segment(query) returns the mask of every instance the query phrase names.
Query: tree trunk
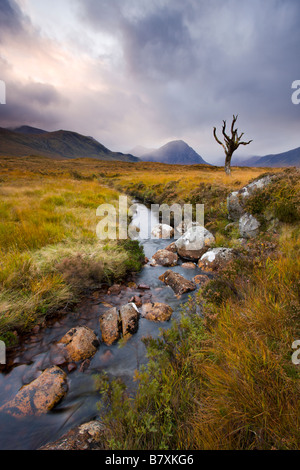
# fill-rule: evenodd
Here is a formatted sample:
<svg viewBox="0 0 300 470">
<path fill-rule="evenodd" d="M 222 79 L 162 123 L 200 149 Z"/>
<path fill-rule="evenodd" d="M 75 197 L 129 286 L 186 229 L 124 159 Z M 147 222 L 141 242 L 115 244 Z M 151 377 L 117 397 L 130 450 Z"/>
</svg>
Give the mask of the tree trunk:
<svg viewBox="0 0 300 470">
<path fill-rule="evenodd" d="M 225 166 L 225 171 L 227 175 L 231 175 L 231 163 L 232 153 L 228 153 L 227 155 L 226 153 Z"/>
</svg>

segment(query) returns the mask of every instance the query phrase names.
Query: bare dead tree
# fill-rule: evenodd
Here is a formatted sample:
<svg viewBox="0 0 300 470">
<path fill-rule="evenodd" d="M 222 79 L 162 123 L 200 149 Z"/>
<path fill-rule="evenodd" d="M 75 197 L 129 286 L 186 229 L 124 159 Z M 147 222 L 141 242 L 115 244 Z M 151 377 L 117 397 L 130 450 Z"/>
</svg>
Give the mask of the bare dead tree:
<svg viewBox="0 0 300 470">
<path fill-rule="evenodd" d="M 233 118 L 231 126 L 231 138 L 226 133 L 226 122 L 224 119 L 223 122 L 222 132 L 224 139 L 224 143 L 219 140 L 216 134 L 216 127 L 213 128 L 213 133 L 214 137 L 218 144 L 222 146 L 225 152 L 225 171 L 227 175 L 231 175 L 231 162 L 232 156 L 235 151 L 241 145 L 247 145 L 253 141 L 251 140 L 247 142 L 240 141 L 244 133 L 238 134 L 238 128 L 234 129 L 234 127 L 238 117 L 233 115 Z"/>
</svg>

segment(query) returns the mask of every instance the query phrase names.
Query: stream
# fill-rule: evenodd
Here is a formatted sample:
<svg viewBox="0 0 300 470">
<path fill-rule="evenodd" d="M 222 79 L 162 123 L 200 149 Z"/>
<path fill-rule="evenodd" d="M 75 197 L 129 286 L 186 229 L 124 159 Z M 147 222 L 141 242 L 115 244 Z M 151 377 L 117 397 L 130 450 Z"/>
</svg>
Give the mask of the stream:
<svg viewBox="0 0 300 470">
<path fill-rule="evenodd" d="M 140 318 L 138 331 L 121 348 L 117 343 L 109 347 L 102 343 L 86 369 L 81 371 L 79 366 L 74 372 L 68 372 L 68 391 L 64 399 L 50 412 L 43 416 L 16 418 L 0 412 L 0 449 L 36 449 L 57 439 L 74 427 L 99 415 L 97 407 L 100 397 L 95 386 L 95 375 L 102 371 L 106 371 L 110 378 L 119 377 L 131 388 L 134 371 L 147 361 L 145 347 L 141 339 L 148 335 L 157 337 L 161 328 L 169 328 L 172 322 L 156 323 Z M 128 303 L 132 296 L 142 294 L 144 300 L 160 302 L 170 305 L 174 310 L 172 318 L 178 319 L 180 315 L 180 305 L 187 300 L 189 294 L 183 294 L 179 300 L 171 288 L 166 286 L 158 279 L 167 269 L 171 269 L 189 279 L 202 272 L 199 268 L 185 269 L 179 265 L 172 268 L 158 266 L 152 268 L 148 263 L 134 278 L 136 285 L 149 285 L 151 290 L 142 290 L 137 287 L 124 287 L 119 294 L 109 294 L 102 290 L 85 298 L 72 310 L 25 340 L 16 351 L 7 371 L 0 373 L 0 406 L 13 398 L 21 387 L 35 379 L 42 370 L 53 365 L 53 345 L 62 338 L 68 330 L 79 325 L 85 325 L 92 329 L 101 338 L 99 318 L 109 305 L 118 307 Z M 151 219 L 151 227 L 159 223 L 155 215 L 143 205 L 136 203 L 136 210 L 131 223 L 142 228 Z M 146 257 L 151 258 L 155 252 L 169 245 L 172 239 L 140 239 Z"/>
</svg>

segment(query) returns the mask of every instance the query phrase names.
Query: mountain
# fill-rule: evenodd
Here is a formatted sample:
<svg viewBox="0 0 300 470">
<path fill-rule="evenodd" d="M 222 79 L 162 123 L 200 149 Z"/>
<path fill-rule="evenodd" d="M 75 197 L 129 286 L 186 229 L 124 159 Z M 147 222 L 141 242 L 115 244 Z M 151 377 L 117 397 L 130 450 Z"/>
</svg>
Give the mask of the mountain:
<svg viewBox="0 0 300 470">
<path fill-rule="evenodd" d="M 198 154 L 189 146 L 185 142 L 181 140 L 176 140 L 168 143 L 158 149 L 148 153 L 142 155 L 141 159 L 145 161 L 158 162 L 170 164 L 180 164 L 184 165 L 197 164 L 209 164 L 204 161 L 202 157 Z"/>
<path fill-rule="evenodd" d="M 144 155 L 152 152 L 157 149 L 151 148 L 147 148 L 143 146 L 139 145 L 136 146 L 128 152 L 128 153 L 133 155 L 139 158 L 140 158 Z"/>
<path fill-rule="evenodd" d="M 300 147 L 295 149 L 277 154 L 272 154 L 264 156 L 256 156 L 246 159 L 236 158 L 232 160 L 232 165 L 239 166 L 262 167 L 288 167 L 293 166 L 300 167 Z"/>
<path fill-rule="evenodd" d="M 18 133 L 25 134 L 43 134 L 47 133 L 47 131 L 29 126 L 24 125 L 19 127 L 13 128 L 8 129 Z"/>
<path fill-rule="evenodd" d="M 18 156 L 16 157 L 35 155 L 59 159 L 88 158 L 93 158 L 101 160 L 105 160 L 135 162 L 140 160 L 132 155 L 111 151 L 94 139 L 74 132 L 62 130 L 53 132 L 49 132 L 27 126 L 22 126 L 14 130 L 0 128 L 0 156 Z"/>
</svg>

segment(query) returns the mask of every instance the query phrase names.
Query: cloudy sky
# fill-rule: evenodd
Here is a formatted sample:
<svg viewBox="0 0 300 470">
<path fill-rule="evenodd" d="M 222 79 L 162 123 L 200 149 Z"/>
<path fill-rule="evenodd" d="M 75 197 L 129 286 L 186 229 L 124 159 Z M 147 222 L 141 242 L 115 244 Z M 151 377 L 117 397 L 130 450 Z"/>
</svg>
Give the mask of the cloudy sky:
<svg viewBox="0 0 300 470">
<path fill-rule="evenodd" d="M 207 160 L 213 162 L 222 157 L 222 149 L 212 138 L 213 125 L 220 129 L 223 118 L 230 122 L 233 114 L 239 114 L 238 128 L 245 133 L 245 140 L 254 139 L 253 144 L 241 148 L 240 155 L 262 155 L 284 151 L 300 146 L 300 105 L 294 105 L 291 100 L 293 80 L 300 80 L 300 0 L 48 0 L 0 0 L 0 79 L 6 82 L 6 105 L 0 105 L 0 126 L 5 127 L 26 124 L 50 130 L 67 129 L 93 136 L 110 149 L 126 152 L 138 144 L 148 147 L 158 147 L 171 140 L 183 139 Z"/>
</svg>

